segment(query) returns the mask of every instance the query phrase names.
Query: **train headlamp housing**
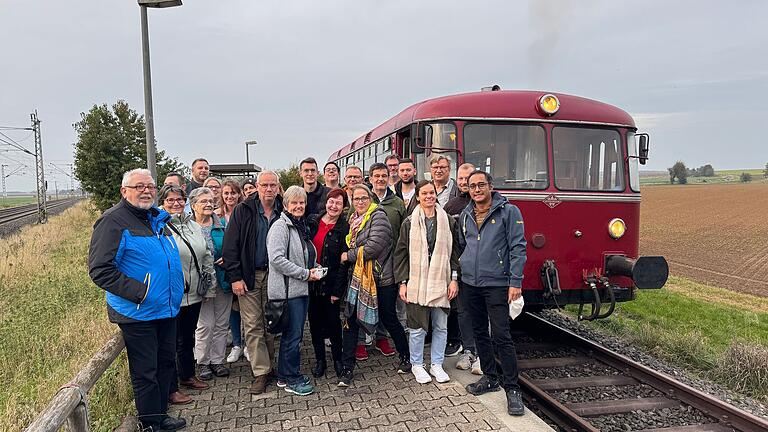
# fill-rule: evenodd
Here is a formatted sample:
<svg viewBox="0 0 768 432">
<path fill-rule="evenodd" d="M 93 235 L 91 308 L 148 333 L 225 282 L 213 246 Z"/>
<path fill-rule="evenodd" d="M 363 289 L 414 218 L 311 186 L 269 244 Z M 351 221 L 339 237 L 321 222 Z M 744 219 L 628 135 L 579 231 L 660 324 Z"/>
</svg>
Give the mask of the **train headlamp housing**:
<svg viewBox="0 0 768 432">
<path fill-rule="evenodd" d="M 539 100 L 539 107 L 542 112 L 547 115 L 550 116 L 554 115 L 559 110 L 560 104 L 559 99 L 555 95 L 551 94 L 544 94 Z"/>
<path fill-rule="evenodd" d="M 626 227 L 625 223 L 622 219 L 618 218 L 614 218 L 609 222 L 608 227 L 608 232 L 610 236 L 614 239 L 619 239 L 624 235 L 626 231 Z"/>
</svg>

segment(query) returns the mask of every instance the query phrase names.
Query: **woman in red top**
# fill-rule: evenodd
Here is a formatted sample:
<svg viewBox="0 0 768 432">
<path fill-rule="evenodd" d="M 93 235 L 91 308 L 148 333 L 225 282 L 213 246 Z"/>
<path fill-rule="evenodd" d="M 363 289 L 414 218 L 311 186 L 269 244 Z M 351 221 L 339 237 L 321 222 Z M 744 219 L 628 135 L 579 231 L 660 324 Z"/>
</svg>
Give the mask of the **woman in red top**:
<svg viewBox="0 0 768 432">
<path fill-rule="evenodd" d="M 342 214 L 347 202 L 346 193 L 340 189 L 333 189 L 328 194 L 324 213 L 311 216 L 308 222 L 311 232 L 311 237 L 318 253 L 317 262 L 328 269 L 328 273 L 324 278 L 309 285 L 309 320 L 311 337 L 317 363 L 311 372 L 315 378 L 324 377 L 327 367 L 324 339 L 329 338 L 331 342 L 331 349 L 335 372 L 338 378 L 342 371 L 341 355 L 342 351 L 342 332 L 340 316 L 340 299 L 343 295 L 347 284 L 347 266 L 340 259 L 342 253 L 347 251 L 345 237 L 349 231 L 349 226 Z"/>
</svg>

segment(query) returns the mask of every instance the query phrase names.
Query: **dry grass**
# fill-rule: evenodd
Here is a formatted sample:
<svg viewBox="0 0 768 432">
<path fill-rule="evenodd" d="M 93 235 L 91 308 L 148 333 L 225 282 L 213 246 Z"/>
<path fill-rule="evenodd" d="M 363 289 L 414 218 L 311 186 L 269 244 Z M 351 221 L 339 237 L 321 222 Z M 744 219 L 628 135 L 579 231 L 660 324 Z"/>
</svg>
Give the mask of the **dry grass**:
<svg viewBox="0 0 768 432">
<path fill-rule="evenodd" d="M 741 392 L 766 399 L 766 394 L 768 387 L 768 347 L 756 345 L 745 341 L 735 341 L 729 348 L 718 360 L 717 366 L 714 370 L 715 375 L 720 381 L 730 383 L 732 387 Z"/>
<path fill-rule="evenodd" d="M 640 251 L 642 255 L 664 255 L 670 263 L 671 273 L 706 284 L 768 298 L 768 250 L 764 241 L 768 238 L 768 183 L 746 184 L 652 186 L 643 188 L 643 202 L 641 206 L 641 230 Z"/>
<path fill-rule="evenodd" d="M 4 239 L 0 247 L 0 313 L 0 382 L 4 382 L 4 390 L 0 395 L 0 430 L 20 430 L 28 424 L 57 391 L 59 387 L 69 381 L 85 363 L 117 329 L 106 318 L 104 294 L 88 279 L 87 254 L 92 224 L 97 216 L 84 202 L 51 219 L 48 224 L 25 227 L 20 233 Z M 90 395 L 90 409 L 93 429 L 110 431 L 130 409 L 131 393 L 126 361 L 123 354 L 107 372 Z"/>
</svg>

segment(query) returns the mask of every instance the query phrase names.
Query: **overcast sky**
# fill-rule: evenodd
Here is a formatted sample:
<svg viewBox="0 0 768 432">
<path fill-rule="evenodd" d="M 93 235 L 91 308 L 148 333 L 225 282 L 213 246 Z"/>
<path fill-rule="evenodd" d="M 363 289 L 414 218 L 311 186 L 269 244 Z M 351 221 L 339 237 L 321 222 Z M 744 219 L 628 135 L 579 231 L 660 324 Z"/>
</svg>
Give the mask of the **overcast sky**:
<svg viewBox="0 0 768 432">
<path fill-rule="evenodd" d="M 496 83 L 507 89 L 537 89 L 575 94 L 614 104 L 633 115 L 640 129 L 651 134 L 651 159 L 645 169 L 662 170 L 681 158 L 690 167 L 711 163 L 718 169 L 757 168 L 768 162 L 768 151 L 760 130 L 768 117 L 768 26 L 768 1 L 751 1 L 519 1 L 325 0 L 321 1 L 185 0 L 183 7 L 149 11 L 156 136 L 159 148 L 189 164 L 194 157 L 205 156 L 213 163 L 244 163 L 244 141 L 256 139 L 259 145 L 251 148 L 251 161 L 266 167 L 281 168 L 310 154 L 325 162 L 329 154 L 413 103 L 429 98 L 475 90 Z M 125 100 L 137 111 L 144 113 L 142 80 L 139 9 L 135 1 L 0 0 L 0 126 L 29 126 L 29 113 L 37 108 L 42 126 L 45 159 L 58 164 L 71 163 L 76 135 L 71 125 L 93 105 Z M 7 178 L 9 190 L 34 188 L 33 172 Z M 0 145 L 0 162 L 14 166 L 7 156 L 34 166 L 29 157 L 1 151 L 7 147 Z M 4 132 L 30 149 L 34 144 L 28 131 Z M 67 178 L 56 170 L 55 179 L 65 183 Z"/>
</svg>

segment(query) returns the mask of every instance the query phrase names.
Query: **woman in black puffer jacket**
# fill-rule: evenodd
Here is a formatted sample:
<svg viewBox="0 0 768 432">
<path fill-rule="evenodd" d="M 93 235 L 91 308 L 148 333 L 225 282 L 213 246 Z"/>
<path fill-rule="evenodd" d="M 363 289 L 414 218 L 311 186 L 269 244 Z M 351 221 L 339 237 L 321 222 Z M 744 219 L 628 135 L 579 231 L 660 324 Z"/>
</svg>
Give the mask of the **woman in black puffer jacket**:
<svg viewBox="0 0 768 432">
<path fill-rule="evenodd" d="M 313 376 L 317 378 L 325 375 L 327 365 L 324 340 L 330 338 L 333 364 L 337 378 L 342 373 L 342 332 L 340 316 L 340 300 L 345 291 L 347 283 L 347 265 L 341 262 L 341 255 L 349 250 L 344 239 L 350 229 L 342 211 L 346 206 L 346 193 L 340 189 L 333 189 L 328 193 L 325 210 L 318 215 L 311 216 L 308 223 L 312 240 L 318 253 L 318 261 L 322 267 L 328 268 L 328 274 L 321 280 L 311 283 L 309 287 L 309 322 L 316 363 L 312 371 Z"/>
</svg>

